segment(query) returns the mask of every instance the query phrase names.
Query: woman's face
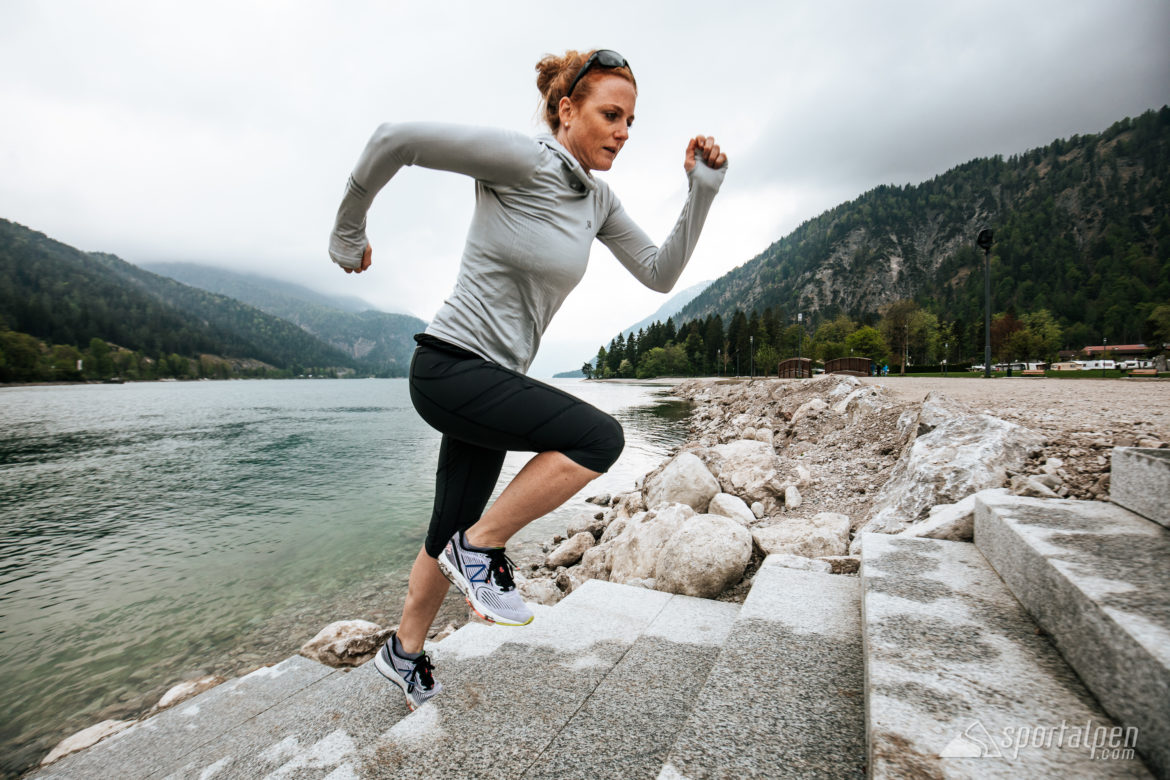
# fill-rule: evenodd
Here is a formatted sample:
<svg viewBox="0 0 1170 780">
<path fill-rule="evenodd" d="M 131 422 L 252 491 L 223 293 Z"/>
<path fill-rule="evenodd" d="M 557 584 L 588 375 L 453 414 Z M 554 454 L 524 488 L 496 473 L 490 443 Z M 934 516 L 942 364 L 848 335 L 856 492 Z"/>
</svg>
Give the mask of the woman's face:
<svg viewBox="0 0 1170 780">
<path fill-rule="evenodd" d="M 606 75 L 593 81 L 593 90 L 587 97 L 574 103 L 566 97 L 562 99 L 560 110 L 561 127 L 556 137 L 574 156 L 585 170 L 608 170 L 629 136 L 629 128 L 633 121 L 637 91 L 629 81 L 617 75 Z"/>
</svg>

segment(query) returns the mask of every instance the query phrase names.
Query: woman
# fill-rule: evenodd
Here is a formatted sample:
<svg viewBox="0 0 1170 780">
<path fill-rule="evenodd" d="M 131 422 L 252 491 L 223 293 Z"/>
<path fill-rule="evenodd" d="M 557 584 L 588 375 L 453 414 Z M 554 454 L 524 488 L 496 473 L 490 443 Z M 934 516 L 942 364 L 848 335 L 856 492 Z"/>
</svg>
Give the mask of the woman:
<svg viewBox="0 0 1170 780">
<path fill-rule="evenodd" d="M 584 273 L 592 240 L 600 239 L 638 280 L 660 292 L 670 291 L 686 265 L 726 169 L 726 158 L 712 138 L 697 135 L 687 142 L 684 165 L 690 189 L 678 223 L 661 247 L 656 247 L 626 214 L 608 186 L 591 172 L 609 170 L 628 137 L 634 118 L 636 83 L 628 63 L 614 51 L 547 55 L 536 67 L 545 120 L 552 132 L 534 137 L 484 128 L 418 123 L 381 126 L 370 140 L 348 182 L 330 242 L 330 255 L 348 274 L 368 270 L 373 253 L 365 235 L 365 217 L 375 195 L 404 164 L 463 173 L 476 179 L 476 206 L 454 290 L 418 341 L 409 372 L 412 403 L 427 422 L 442 433 L 434 507 L 427 538 L 413 565 L 401 624 L 374 660 L 379 671 L 402 688 L 412 710 L 441 690 L 422 644 L 452 582 L 482 618 L 503 625 L 525 625 L 533 619 L 515 587 L 504 545 L 517 530 L 557 507 L 612 465 L 625 445 L 621 427 L 611 416 L 560 390 L 525 376 L 552 316 Z M 508 450 L 537 452 L 485 513 Z"/>
</svg>

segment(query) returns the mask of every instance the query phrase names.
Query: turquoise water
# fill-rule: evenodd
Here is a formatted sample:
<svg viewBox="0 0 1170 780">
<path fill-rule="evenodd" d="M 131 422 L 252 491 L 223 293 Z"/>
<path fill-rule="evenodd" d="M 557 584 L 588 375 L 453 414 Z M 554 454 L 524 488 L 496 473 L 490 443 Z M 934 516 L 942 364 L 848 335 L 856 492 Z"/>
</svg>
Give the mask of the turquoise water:
<svg viewBox="0 0 1170 780">
<path fill-rule="evenodd" d="M 439 435 L 419 419 L 410 404 L 405 380 L 247 381 L 8 388 L 0 390 L 0 747 L 6 776 L 37 762 L 60 738 L 103 719 L 134 717 L 153 704 L 170 685 L 200 674 L 234 675 L 287 656 L 328 622 L 362 617 L 388 625 L 397 621 L 409 566 L 425 536 Z M 663 401 L 661 388 L 556 380 L 558 385 L 615 415 L 626 429 L 627 447 L 616 466 L 563 508 L 526 529 L 517 540 L 528 544 L 563 529 L 566 518 L 588 507 L 579 500 L 595 492 L 626 490 L 684 439 L 683 407 Z M 501 488 L 531 455 L 512 452 L 506 462 Z M 462 602 L 450 596 L 439 621 L 463 617 Z"/>
</svg>

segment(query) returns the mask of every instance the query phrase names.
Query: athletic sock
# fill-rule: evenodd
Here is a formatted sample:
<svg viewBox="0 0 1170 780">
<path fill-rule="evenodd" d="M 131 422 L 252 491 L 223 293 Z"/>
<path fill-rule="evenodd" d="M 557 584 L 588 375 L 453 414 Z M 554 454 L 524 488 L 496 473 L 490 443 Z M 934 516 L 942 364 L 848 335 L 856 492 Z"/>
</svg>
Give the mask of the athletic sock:
<svg viewBox="0 0 1170 780">
<path fill-rule="evenodd" d="M 401 644 L 397 632 L 393 636 L 393 649 L 395 654 L 407 660 L 416 660 L 423 655 L 424 650 L 416 653 L 406 653 Z"/>
<path fill-rule="evenodd" d="M 468 540 L 464 531 L 460 531 L 461 545 L 463 548 L 477 552 L 486 553 L 491 553 L 493 550 L 506 549 L 502 547 L 479 547 L 471 544 Z"/>
</svg>

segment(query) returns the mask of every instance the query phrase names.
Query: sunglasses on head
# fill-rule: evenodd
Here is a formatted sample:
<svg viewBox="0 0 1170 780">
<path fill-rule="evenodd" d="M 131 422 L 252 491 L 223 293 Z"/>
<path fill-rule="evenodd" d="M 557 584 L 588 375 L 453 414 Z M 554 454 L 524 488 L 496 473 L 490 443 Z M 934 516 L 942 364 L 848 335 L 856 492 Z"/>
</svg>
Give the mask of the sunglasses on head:
<svg viewBox="0 0 1170 780">
<path fill-rule="evenodd" d="M 625 58 L 615 51 L 606 49 L 599 49 L 590 56 L 577 73 L 565 95 L 570 97 L 577 84 L 590 69 L 595 64 L 608 68 L 615 68 L 624 67 L 630 70 L 632 76 L 632 70 Z"/>
</svg>

